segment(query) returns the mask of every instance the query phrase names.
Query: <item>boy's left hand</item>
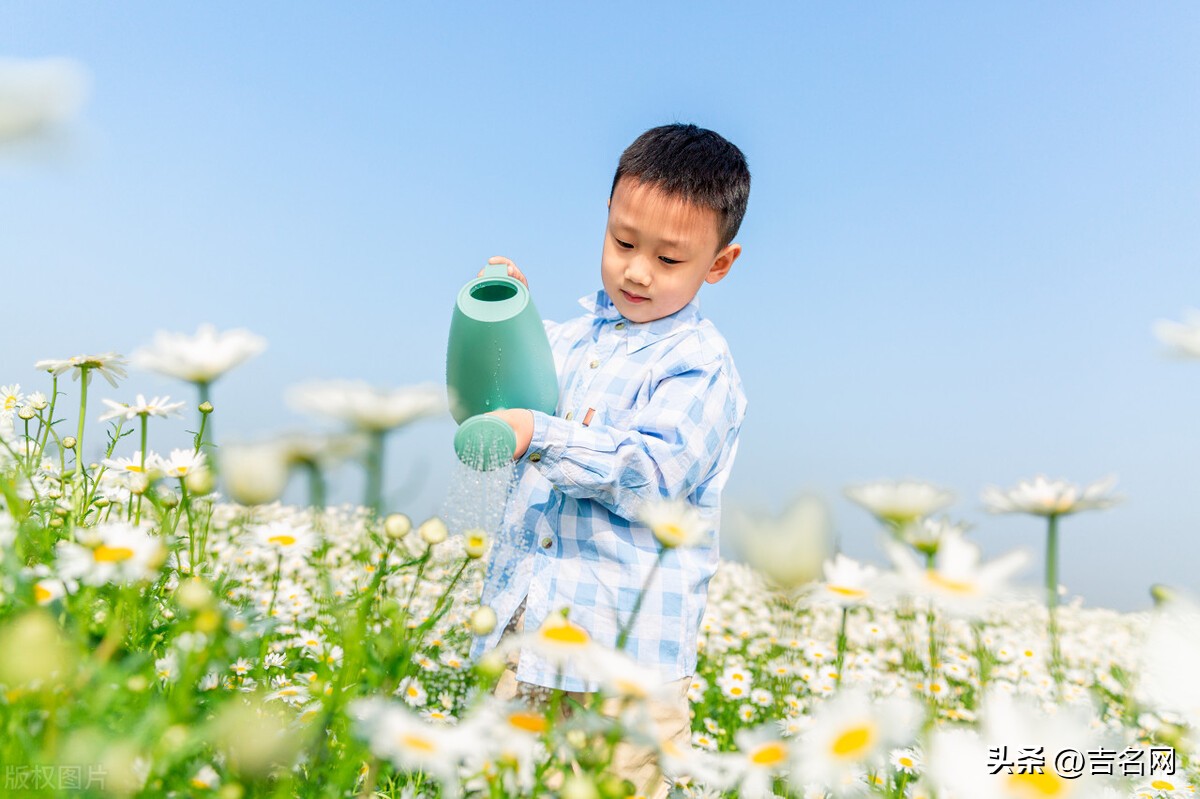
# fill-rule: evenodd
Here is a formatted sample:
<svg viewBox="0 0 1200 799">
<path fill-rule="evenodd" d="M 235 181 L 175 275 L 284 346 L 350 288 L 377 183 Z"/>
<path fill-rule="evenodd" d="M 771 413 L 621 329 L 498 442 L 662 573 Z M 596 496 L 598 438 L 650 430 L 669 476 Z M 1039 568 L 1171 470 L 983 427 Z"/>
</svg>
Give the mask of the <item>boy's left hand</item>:
<svg viewBox="0 0 1200 799">
<path fill-rule="evenodd" d="M 526 452 L 532 439 L 534 423 L 532 410 L 524 409 L 504 409 L 491 412 L 487 415 L 495 415 L 507 423 L 513 428 L 516 438 L 516 449 L 513 456 L 514 460 L 520 459 Z"/>
</svg>

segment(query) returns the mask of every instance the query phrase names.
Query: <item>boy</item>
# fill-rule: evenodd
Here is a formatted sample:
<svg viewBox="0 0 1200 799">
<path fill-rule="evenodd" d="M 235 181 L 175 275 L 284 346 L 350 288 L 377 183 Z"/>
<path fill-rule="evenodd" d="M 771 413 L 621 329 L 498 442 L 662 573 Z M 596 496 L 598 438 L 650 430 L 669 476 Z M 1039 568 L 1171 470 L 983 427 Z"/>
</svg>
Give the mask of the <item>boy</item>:
<svg viewBox="0 0 1200 799">
<path fill-rule="evenodd" d="M 516 433 L 517 480 L 505 512 L 500 537 L 523 542 L 515 551 L 494 547 L 481 601 L 495 609 L 499 623 L 492 633 L 475 641 L 474 657 L 497 644 L 504 632 L 538 628 L 549 614 L 568 608 L 570 621 L 584 628 L 595 642 L 612 650 L 651 576 L 624 651 L 642 664 L 657 668 L 670 686 L 674 713 L 656 714 L 662 735 L 685 749 L 690 743 L 687 691 L 696 667 L 698 630 L 705 609 L 707 585 L 717 566 L 720 495 L 733 462 L 746 402 L 727 344 L 711 323 L 700 317 L 696 296 L 702 284 L 722 281 L 742 251 L 734 241 L 749 197 L 750 175 L 741 151 L 718 134 L 692 125 L 671 124 L 642 133 L 622 154 L 613 180 L 601 264 L 602 291 L 580 300 L 589 313 L 563 324 L 546 323 L 559 379 L 559 405 L 555 416 L 521 408 L 497 411 Z M 715 534 L 706 546 L 667 549 L 656 569 L 659 547 L 651 530 L 637 521 L 646 500 L 679 498 L 698 510 Z M 507 698 L 532 685 L 589 693 L 598 688 L 586 670 L 559 669 L 525 650 L 502 678 L 496 693 Z M 489 261 L 508 264 L 510 275 L 525 282 L 524 274 L 506 257 Z M 629 771 L 622 774 L 641 789 L 646 783 Z"/>
</svg>

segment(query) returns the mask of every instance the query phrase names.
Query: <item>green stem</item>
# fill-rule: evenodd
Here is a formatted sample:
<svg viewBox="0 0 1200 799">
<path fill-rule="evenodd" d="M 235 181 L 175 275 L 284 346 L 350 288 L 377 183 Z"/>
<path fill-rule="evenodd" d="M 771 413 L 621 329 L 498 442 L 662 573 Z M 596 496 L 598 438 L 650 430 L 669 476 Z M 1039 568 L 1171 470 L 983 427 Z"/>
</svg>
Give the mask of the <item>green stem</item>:
<svg viewBox="0 0 1200 799">
<path fill-rule="evenodd" d="M 370 432 L 369 441 L 366 457 L 366 476 L 367 480 L 365 502 L 366 507 L 372 508 L 377 514 L 382 512 L 382 497 L 384 446 L 386 431 L 375 430 Z"/>
<path fill-rule="evenodd" d="M 1058 514 L 1051 514 L 1048 518 L 1048 525 L 1046 551 L 1046 597 L 1048 612 L 1048 635 L 1051 649 L 1050 658 L 1051 673 L 1057 684 L 1061 684 L 1063 677 L 1057 620 L 1058 586 Z"/>
<path fill-rule="evenodd" d="M 849 609 L 846 605 L 842 607 L 840 626 L 837 639 L 836 672 L 835 686 L 840 687 L 842 679 L 842 675 L 845 656 L 847 648 L 847 635 L 846 633 Z"/>
<path fill-rule="evenodd" d="M 42 455 L 49 438 L 50 432 L 54 419 L 55 408 L 58 394 L 57 387 L 58 377 L 53 375 L 52 382 L 52 394 L 48 408 L 48 412 L 44 418 L 39 417 L 43 422 L 45 426 L 42 434 L 42 438 L 36 454 L 35 462 L 40 463 Z"/>
<path fill-rule="evenodd" d="M 634 623 L 639 613 L 644 598 L 654 577 L 668 550 L 661 546 L 658 555 L 636 600 L 630 616 L 620 631 L 615 647 L 618 651 L 622 651 L 632 631 Z"/>
<path fill-rule="evenodd" d="M 195 443 L 195 452 L 200 452 L 203 447 L 207 442 L 206 434 L 211 436 L 211 428 L 208 423 L 208 418 L 211 414 L 200 411 L 200 423 Z M 209 402 L 210 386 L 208 382 L 201 381 L 196 383 L 199 393 L 200 400 L 199 405 Z"/>
<path fill-rule="evenodd" d="M 309 500 L 310 506 L 321 509 L 326 507 L 326 489 L 325 482 L 318 463 L 314 461 L 304 460 L 303 465 L 308 474 L 309 488 Z"/>
<path fill-rule="evenodd" d="M 81 386 L 80 403 L 80 409 L 77 429 L 75 455 L 76 457 L 75 478 L 78 482 L 82 477 L 82 458 L 86 413 L 89 365 L 80 366 L 80 382 Z"/>
<path fill-rule="evenodd" d="M 140 454 L 141 458 L 140 465 L 142 471 L 142 475 L 146 477 L 147 481 L 147 485 L 145 490 L 149 490 L 149 471 L 147 461 L 148 419 L 148 414 L 143 413 L 139 414 L 140 422 Z M 142 507 L 142 494 L 138 494 L 134 525 L 139 526 Z"/>
</svg>

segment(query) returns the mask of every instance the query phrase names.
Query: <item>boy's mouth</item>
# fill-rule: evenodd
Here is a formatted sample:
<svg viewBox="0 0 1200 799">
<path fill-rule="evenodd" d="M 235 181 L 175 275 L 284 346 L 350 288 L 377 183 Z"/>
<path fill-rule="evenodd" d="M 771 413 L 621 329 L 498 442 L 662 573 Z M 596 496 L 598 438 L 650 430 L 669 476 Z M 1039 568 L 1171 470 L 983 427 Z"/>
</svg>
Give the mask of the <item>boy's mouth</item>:
<svg viewBox="0 0 1200 799">
<path fill-rule="evenodd" d="M 648 300 L 648 298 L 630 294 L 630 293 L 622 289 L 621 292 L 626 301 L 637 304 Z"/>
</svg>

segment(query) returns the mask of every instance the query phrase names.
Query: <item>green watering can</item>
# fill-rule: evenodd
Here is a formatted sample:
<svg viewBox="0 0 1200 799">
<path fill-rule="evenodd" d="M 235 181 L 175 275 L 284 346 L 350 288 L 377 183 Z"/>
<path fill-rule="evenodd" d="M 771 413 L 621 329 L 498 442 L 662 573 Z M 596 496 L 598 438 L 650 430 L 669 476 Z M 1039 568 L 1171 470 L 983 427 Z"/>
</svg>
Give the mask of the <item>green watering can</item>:
<svg viewBox="0 0 1200 799">
<path fill-rule="evenodd" d="M 447 383 L 451 415 L 460 425 L 453 442 L 460 461 L 481 471 L 492 470 L 511 461 L 517 443 L 513 430 L 506 422 L 485 413 L 506 408 L 528 408 L 554 415 L 558 400 L 558 382 L 551 348 L 541 319 L 525 285 L 507 274 L 507 265 L 487 265 L 480 276 L 460 289 L 452 318 L 447 349 Z"/>
</svg>

